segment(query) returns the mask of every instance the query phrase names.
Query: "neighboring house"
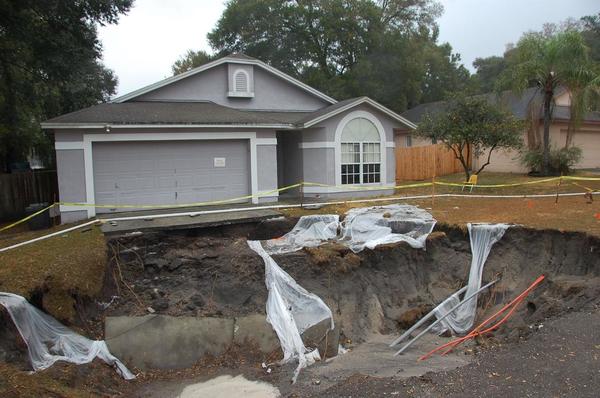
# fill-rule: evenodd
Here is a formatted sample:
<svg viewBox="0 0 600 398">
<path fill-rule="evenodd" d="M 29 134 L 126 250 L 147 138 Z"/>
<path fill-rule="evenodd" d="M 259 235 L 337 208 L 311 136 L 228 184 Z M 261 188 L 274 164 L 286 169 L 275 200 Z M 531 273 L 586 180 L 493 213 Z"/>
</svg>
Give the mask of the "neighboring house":
<svg viewBox="0 0 600 398">
<path fill-rule="evenodd" d="M 518 119 L 532 121 L 530 128 L 524 129 L 523 134 L 524 144 L 528 146 L 535 142 L 542 142 L 543 130 L 543 114 L 541 106 L 542 96 L 536 89 L 528 89 L 520 96 L 507 92 L 501 95 L 493 94 L 484 95 L 490 102 L 499 104 L 514 114 Z M 583 160 L 575 167 L 582 169 L 600 169 L 600 112 L 591 112 L 586 115 L 579 127 L 573 134 L 572 144 L 581 148 L 583 153 Z M 552 147 L 560 148 L 565 146 L 570 120 L 570 94 L 565 90 L 560 90 L 554 98 L 554 107 L 552 123 L 550 129 L 550 142 Z M 486 167 L 486 171 L 525 173 L 529 171 L 519 161 L 520 154 L 516 151 L 495 151 L 492 155 L 490 164 Z M 448 103 L 444 101 L 420 104 L 401 115 L 417 125 L 426 114 L 436 115 L 446 110 Z M 398 146 L 405 146 L 411 130 L 398 130 L 396 134 L 395 141 Z M 482 157 L 473 159 L 473 168 L 477 168 L 486 158 Z M 531 111 L 538 114 L 538 118 L 527 118 Z M 417 145 L 425 145 L 430 143 L 420 140 Z"/>
<path fill-rule="evenodd" d="M 253 203 L 278 201 L 277 188 L 304 181 L 325 184 L 329 186 L 306 186 L 303 190 L 305 196 L 356 196 L 356 185 L 374 188 L 361 194 L 378 195 L 392 193 L 395 179 L 394 130 L 415 127 L 412 123 L 366 96 L 339 102 L 256 59 L 235 53 L 179 75 L 171 77 L 115 99 L 111 102 L 94 106 L 54 118 L 43 123 L 42 128 L 54 131 L 60 196 L 61 201 L 105 205 L 175 205 L 220 200 L 255 195 Z M 61 206 L 63 223 L 121 209 L 107 207 Z"/>
</svg>

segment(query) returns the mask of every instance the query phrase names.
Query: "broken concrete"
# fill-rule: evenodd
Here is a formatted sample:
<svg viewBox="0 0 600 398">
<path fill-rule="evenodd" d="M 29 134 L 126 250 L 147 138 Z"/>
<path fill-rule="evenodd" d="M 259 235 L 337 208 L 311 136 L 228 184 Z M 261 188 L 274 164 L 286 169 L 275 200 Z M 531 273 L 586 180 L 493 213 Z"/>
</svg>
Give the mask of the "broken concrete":
<svg viewBox="0 0 600 398">
<path fill-rule="evenodd" d="M 208 355 L 218 356 L 233 345 L 255 347 L 267 357 L 281 349 L 277 336 L 263 314 L 252 314 L 247 316 L 232 318 L 194 317 L 176 317 L 160 315 L 150 315 L 135 317 L 122 316 L 105 318 L 105 335 L 110 351 L 129 365 L 142 369 L 180 369 L 189 367 Z M 337 355 L 339 340 L 339 329 L 330 330 L 330 321 L 326 320 L 307 330 L 302 336 L 308 348 L 318 348 L 323 357 L 331 357 Z"/>
</svg>

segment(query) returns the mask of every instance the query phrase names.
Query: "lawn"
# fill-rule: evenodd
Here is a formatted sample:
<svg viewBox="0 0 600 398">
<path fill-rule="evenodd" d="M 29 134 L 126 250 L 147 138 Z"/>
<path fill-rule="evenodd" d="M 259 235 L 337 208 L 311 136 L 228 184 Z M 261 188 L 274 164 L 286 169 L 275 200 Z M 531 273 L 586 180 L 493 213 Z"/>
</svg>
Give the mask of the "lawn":
<svg viewBox="0 0 600 398">
<path fill-rule="evenodd" d="M 0 253 L 0 291 L 15 293 L 30 299 L 41 292 L 44 308 L 58 319 L 69 322 L 74 320 L 74 296 L 93 298 L 99 294 L 102 285 L 106 263 L 106 246 L 103 234 L 97 226 L 92 226 L 20 247 Z M 69 227 L 66 225 L 43 231 L 31 231 L 16 233 L 8 231 L 0 235 L 0 246 L 4 247 Z"/>
</svg>

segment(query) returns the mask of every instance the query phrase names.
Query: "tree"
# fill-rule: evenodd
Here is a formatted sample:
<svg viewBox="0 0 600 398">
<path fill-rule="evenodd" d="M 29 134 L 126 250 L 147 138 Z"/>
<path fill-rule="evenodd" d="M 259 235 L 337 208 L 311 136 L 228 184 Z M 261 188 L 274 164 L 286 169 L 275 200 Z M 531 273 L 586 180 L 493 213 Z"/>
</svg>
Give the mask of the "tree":
<svg viewBox="0 0 600 398">
<path fill-rule="evenodd" d="M 399 112 L 425 101 L 441 99 L 454 90 L 463 88 L 468 81 L 469 73 L 459 64 L 460 60 L 448 44 L 437 45 L 438 31 L 435 20 L 442 12 L 442 6 L 435 0 L 315 0 L 306 1 L 289 0 L 230 0 L 216 26 L 208 35 L 209 42 L 218 55 L 241 52 L 260 59 L 302 81 L 334 97 L 343 99 L 364 94 Z"/>
<path fill-rule="evenodd" d="M 443 144 L 452 151 L 461 164 L 464 170 L 466 181 L 468 181 L 472 173 L 470 169 L 469 162 L 472 156 L 478 157 L 485 156 L 486 161 L 472 174 L 480 174 L 491 162 L 491 156 L 494 151 L 502 149 L 519 149 L 522 145 L 522 134 L 523 124 L 510 113 L 502 110 L 490 104 L 485 98 L 471 97 L 459 97 L 449 102 L 447 110 L 436 115 L 426 115 L 419 125 L 415 133 L 418 136 Z"/>
<path fill-rule="evenodd" d="M 546 35 L 534 32 L 525 34 L 518 42 L 510 59 L 508 68 L 503 72 L 497 86 L 498 89 L 508 88 L 519 94 L 529 87 L 534 86 L 542 94 L 543 100 L 542 106 L 543 116 L 543 153 L 542 174 L 547 175 L 550 170 L 550 126 L 552 118 L 554 96 L 559 88 L 567 89 L 571 97 L 571 118 L 574 124 L 578 124 L 589 109 L 591 101 L 600 88 L 600 78 L 598 72 L 598 66 L 593 63 L 589 56 L 589 50 L 580 32 L 573 30 L 565 30 L 552 35 Z"/>
<path fill-rule="evenodd" d="M 26 0 L 7 0 L 0 3 L 0 171 L 8 169 L 9 163 L 25 161 L 33 145 L 49 145 L 49 140 L 40 132 L 39 121 L 106 100 L 115 92 L 116 80 L 115 75 L 101 64 L 101 45 L 97 36 L 97 24 L 115 24 L 120 14 L 130 9 L 133 0 L 48 0 L 44 1 Z"/>
<path fill-rule="evenodd" d="M 505 57 L 493 56 L 483 58 L 476 58 L 473 65 L 477 72 L 472 77 L 476 82 L 479 93 L 488 93 L 494 91 L 496 80 L 507 67 Z"/>
<path fill-rule="evenodd" d="M 214 57 L 205 51 L 201 50 L 198 51 L 188 50 L 185 55 L 184 55 L 177 60 L 172 67 L 173 75 L 177 75 L 183 73 L 212 61 Z"/>
</svg>

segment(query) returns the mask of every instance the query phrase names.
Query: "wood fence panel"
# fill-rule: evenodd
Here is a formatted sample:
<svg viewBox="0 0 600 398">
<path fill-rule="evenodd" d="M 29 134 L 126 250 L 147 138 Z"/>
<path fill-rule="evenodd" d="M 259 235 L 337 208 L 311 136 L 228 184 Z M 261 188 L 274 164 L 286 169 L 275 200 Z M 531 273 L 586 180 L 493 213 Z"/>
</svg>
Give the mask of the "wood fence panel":
<svg viewBox="0 0 600 398">
<path fill-rule="evenodd" d="M 0 174 L 0 220 L 3 221 L 15 220 L 24 216 L 26 207 L 33 203 L 54 203 L 58 198 L 58 192 L 57 175 L 55 170 L 39 171 L 23 172 L 8 174 Z"/>
<path fill-rule="evenodd" d="M 452 151 L 448 149 L 442 144 L 411 147 L 399 147 L 395 149 L 396 163 L 396 182 L 411 180 L 421 180 L 430 179 L 434 176 L 441 176 L 456 173 L 462 171 L 462 167 L 459 161 L 455 157 Z"/>
</svg>

